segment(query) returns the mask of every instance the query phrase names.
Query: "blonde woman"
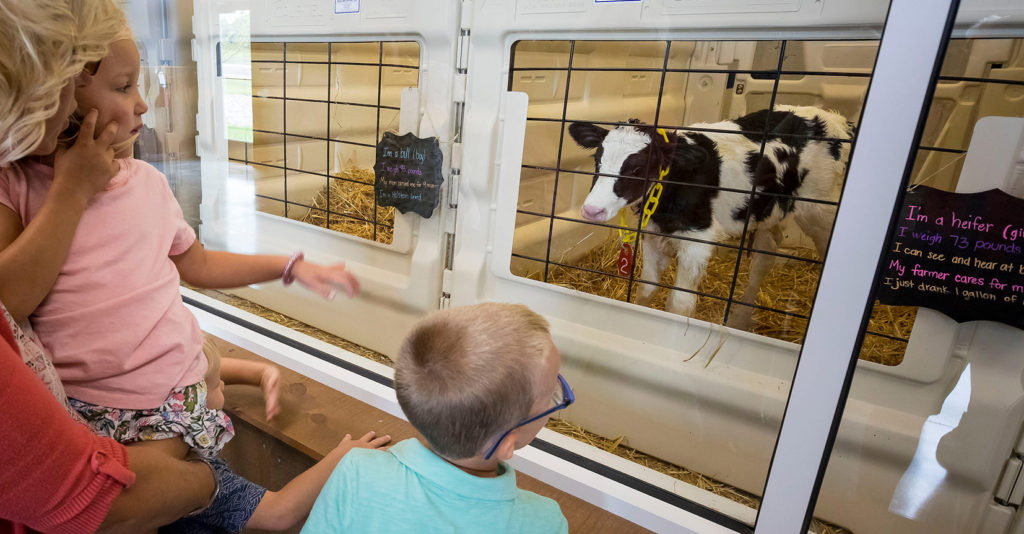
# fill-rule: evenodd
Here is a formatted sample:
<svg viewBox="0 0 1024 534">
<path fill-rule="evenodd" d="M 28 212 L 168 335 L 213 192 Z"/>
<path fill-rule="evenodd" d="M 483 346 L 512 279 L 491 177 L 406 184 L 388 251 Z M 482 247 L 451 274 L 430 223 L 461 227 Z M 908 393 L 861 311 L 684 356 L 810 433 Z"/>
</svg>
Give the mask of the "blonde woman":
<svg viewBox="0 0 1024 534">
<path fill-rule="evenodd" d="M 61 402 L 63 392 L 49 365 L 34 365 L 42 353 L 31 334 L 17 326 L 44 299 L 58 276 L 85 208 L 117 171 L 111 144 L 119 127 L 114 123 L 96 126 L 97 112 L 87 113 L 78 139 L 68 150 L 57 150 L 59 134 L 76 105 L 73 94 L 76 84 L 86 86 L 113 38 L 125 24 L 123 15 L 112 0 L 0 0 L 0 182 L 33 163 L 52 166 L 52 185 L 32 223 L 25 224 L 15 211 L 0 205 L 0 301 L 11 310 L 0 324 L 0 457 L 0 531 L 33 529 L 42 531 L 85 532 L 105 528 L 132 532 L 158 527 L 208 504 L 215 492 L 215 480 L 207 464 L 175 459 L 184 455 L 185 445 L 178 439 L 128 446 L 95 435 L 70 417 Z"/>
</svg>

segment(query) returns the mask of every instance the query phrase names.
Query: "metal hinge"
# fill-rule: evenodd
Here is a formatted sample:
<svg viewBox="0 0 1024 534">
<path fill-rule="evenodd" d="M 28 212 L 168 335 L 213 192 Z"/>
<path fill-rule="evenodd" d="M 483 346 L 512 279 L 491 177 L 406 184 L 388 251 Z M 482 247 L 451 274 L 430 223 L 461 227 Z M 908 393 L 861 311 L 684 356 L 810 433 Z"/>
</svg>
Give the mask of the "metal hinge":
<svg viewBox="0 0 1024 534">
<path fill-rule="evenodd" d="M 473 14 L 473 4 L 472 0 L 464 0 L 462 7 L 460 29 L 457 51 L 456 74 L 466 74 L 468 67 L 468 60 L 469 46 Z"/>
<path fill-rule="evenodd" d="M 450 175 L 448 183 L 448 207 L 454 209 L 458 207 L 459 194 L 459 184 L 461 175 L 462 159 L 463 155 L 462 150 L 462 143 L 457 142 L 452 144 L 451 157 L 451 164 Z"/>
<path fill-rule="evenodd" d="M 446 292 L 442 292 L 442 295 L 439 302 L 439 309 L 448 309 L 450 306 L 450 294 Z"/>
<path fill-rule="evenodd" d="M 461 28 L 458 40 L 458 46 L 456 66 L 456 74 L 465 74 L 468 69 L 468 58 L 471 30 L 467 28 Z"/>
<path fill-rule="evenodd" d="M 444 270 L 449 270 L 453 269 L 454 254 L 455 238 L 454 233 L 449 232 L 445 232 Z"/>
<path fill-rule="evenodd" d="M 1005 506 L 1019 507 L 1024 501 L 1024 480 L 1021 479 L 1024 474 L 1024 462 L 1019 454 L 1015 454 L 1007 460 L 1002 474 L 996 486 L 994 496 L 994 500 L 998 503 Z"/>
</svg>

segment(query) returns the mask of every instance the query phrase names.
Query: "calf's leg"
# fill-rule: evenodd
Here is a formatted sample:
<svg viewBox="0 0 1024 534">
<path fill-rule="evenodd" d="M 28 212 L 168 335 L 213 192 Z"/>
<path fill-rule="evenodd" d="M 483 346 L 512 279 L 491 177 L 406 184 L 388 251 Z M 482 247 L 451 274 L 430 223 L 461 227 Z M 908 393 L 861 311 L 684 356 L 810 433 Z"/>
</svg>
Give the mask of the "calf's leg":
<svg viewBox="0 0 1024 534">
<path fill-rule="evenodd" d="M 750 271 L 747 284 L 739 301 L 748 304 L 754 304 L 763 278 L 775 264 L 776 256 L 754 252 L 751 261 Z M 781 228 L 777 225 L 769 227 L 760 227 L 755 232 L 753 243 L 753 249 L 774 252 L 782 238 Z M 729 308 L 729 315 L 726 324 L 731 327 L 746 330 L 750 329 L 752 322 L 753 307 L 734 303 Z"/>
<path fill-rule="evenodd" d="M 798 202 L 798 209 L 793 213 L 799 228 L 813 240 L 819 259 L 824 260 L 827 246 L 835 214 L 835 207 L 821 204 L 805 202 Z"/>
<path fill-rule="evenodd" d="M 674 286 L 695 291 L 703 278 L 713 249 L 711 244 L 688 240 L 684 238 L 692 238 L 707 241 L 713 241 L 717 233 L 711 228 L 702 230 L 682 232 L 678 235 L 683 239 L 673 239 L 678 249 L 678 267 Z M 698 296 L 694 293 L 678 290 L 672 290 L 666 305 L 667 310 L 673 313 L 692 317 Z"/>
<path fill-rule="evenodd" d="M 659 282 L 662 274 L 667 266 L 670 259 L 667 237 L 653 235 L 643 235 L 642 242 L 643 263 L 639 279 L 646 282 Z M 637 303 L 645 306 L 649 304 L 658 286 L 641 282 L 637 287 Z"/>
</svg>

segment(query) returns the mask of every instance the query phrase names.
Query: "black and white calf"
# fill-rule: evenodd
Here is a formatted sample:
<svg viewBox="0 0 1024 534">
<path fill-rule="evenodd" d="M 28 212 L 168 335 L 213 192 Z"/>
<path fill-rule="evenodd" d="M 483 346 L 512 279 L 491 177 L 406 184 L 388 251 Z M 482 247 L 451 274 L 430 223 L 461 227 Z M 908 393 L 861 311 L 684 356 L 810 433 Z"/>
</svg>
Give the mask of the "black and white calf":
<svg viewBox="0 0 1024 534">
<path fill-rule="evenodd" d="M 837 198 L 849 149 L 849 143 L 811 138 L 850 139 L 852 127 L 842 115 L 813 107 L 777 106 L 774 111 L 763 110 L 732 120 L 691 126 L 715 130 L 740 131 L 746 134 L 711 132 L 667 131 L 668 142 L 655 129 L 631 119 L 630 124 L 609 130 L 590 123 L 575 122 L 568 129 L 574 140 L 584 148 L 595 149 L 596 173 L 618 175 L 625 178 L 597 176 L 581 209 L 583 219 L 600 222 L 612 220 L 623 207 L 633 205 L 639 210 L 662 167 L 669 167 L 659 205 L 646 230 L 709 242 L 742 233 L 749 212 L 751 229 L 755 229 L 754 249 L 774 251 L 781 236 L 780 222 L 790 216 L 815 243 L 819 257 L 823 258 L 835 210 L 834 206 L 792 199 L 796 197 L 824 200 Z M 644 235 L 642 280 L 657 282 L 675 251 L 678 260 L 676 286 L 694 291 L 703 277 L 714 246 L 703 242 Z M 762 278 L 772 265 L 774 256 L 756 253 L 742 302 L 753 303 Z M 696 294 L 673 290 L 667 305 L 669 311 L 690 316 L 696 303 Z M 733 305 L 729 325 L 748 327 L 752 307 Z M 657 286 L 642 283 L 638 293 L 639 302 L 646 305 Z M 758 155 L 767 119 L 769 132 L 763 159 Z M 768 194 L 756 195 L 719 191 L 717 187 Z M 696 184 L 700 187 L 679 185 L 672 182 Z"/>
</svg>

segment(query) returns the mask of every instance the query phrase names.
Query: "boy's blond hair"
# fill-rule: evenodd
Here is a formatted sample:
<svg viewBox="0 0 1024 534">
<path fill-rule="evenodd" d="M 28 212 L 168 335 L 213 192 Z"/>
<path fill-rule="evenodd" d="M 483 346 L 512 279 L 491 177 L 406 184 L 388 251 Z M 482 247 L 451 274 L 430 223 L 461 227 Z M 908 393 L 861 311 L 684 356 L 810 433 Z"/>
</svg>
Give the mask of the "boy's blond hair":
<svg viewBox="0 0 1024 534">
<path fill-rule="evenodd" d="M 469 458 L 480 453 L 500 434 L 528 416 L 536 399 L 546 355 L 550 345 L 549 324 L 544 318 L 523 305 L 501 303 L 485 303 L 437 312 L 420 321 L 406 338 L 398 354 L 395 369 L 395 388 L 400 405 L 411 423 L 440 456 L 453 460 Z"/>
<path fill-rule="evenodd" d="M 80 73 L 87 62 L 97 61 L 106 55 L 109 45 L 120 30 L 126 27 L 125 15 L 112 0 L 4 0 L 0 5 L 0 167 L 5 167 L 34 151 L 44 139 L 46 121 L 57 112 L 61 90 L 72 78 Z"/>
</svg>

